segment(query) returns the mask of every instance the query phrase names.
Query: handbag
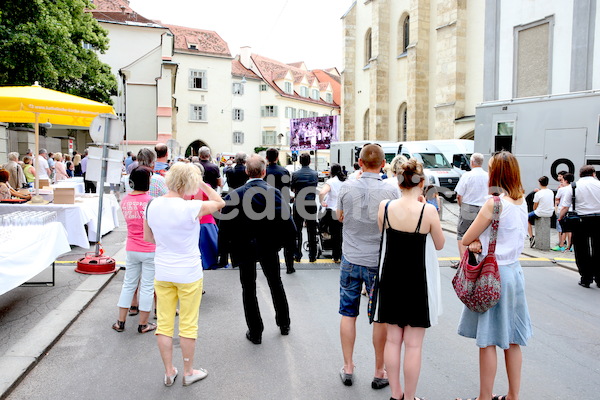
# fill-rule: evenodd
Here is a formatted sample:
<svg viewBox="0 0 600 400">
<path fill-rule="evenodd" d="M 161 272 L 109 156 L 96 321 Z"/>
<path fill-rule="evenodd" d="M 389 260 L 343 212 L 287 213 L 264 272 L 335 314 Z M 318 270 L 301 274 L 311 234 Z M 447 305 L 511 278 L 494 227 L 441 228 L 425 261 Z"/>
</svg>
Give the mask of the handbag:
<svg viewBox="0 0 600 400">
<path fill-rule="evenodd" d="M 576 231 L 579 227 L 582 221 L 580 216 L 576 212 L 576 198 L 575 193 L 576 183 L 572 181 L 571 185 L 572 189 L 572 197 L 573 211 L 568 211 L 566 214 L 559 222 L 564 233 L 565 232 L 572 232 Z"/>
<path fill-rule="evenodd" d="M 500 300 L 501 288 L 501 283 L 499 270 L 495 254 L 496 241 L 499 222 L 500 204 L 500 200 L 498 196 L 494 196 L 494 204 L 492 222 L 492 227 L 488 249 L 488 254 L 477 264 L 474 254 L 467 249 L 462 258 L 452 282 L 455 291 L 458 297 L 470 310 L 481 313 L 485 312 L 497 304 Z"/>
<path fill-rule="evenodd" d="M 388 219 L 388 207 L 391 200 L 386 203 L 384 217 L 380 242 L 378 272 L 375 278 L 372 286 L 369 291 L 368 316 L 370 324 L 374 322 L 376 311 L 378 298 L 379 282 L 379 277 L 385 255 L 384 244 L 386 236 L 386 224 L 389 224 Z"/>
</svg>

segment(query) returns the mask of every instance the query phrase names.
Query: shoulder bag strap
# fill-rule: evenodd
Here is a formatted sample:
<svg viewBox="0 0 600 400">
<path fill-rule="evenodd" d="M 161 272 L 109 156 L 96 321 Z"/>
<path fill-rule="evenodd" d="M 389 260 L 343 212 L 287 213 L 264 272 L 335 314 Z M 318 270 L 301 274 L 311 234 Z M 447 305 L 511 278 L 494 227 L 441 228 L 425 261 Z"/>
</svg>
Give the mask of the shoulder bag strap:
<svg viewBox="0 0 600 400">
<path fill-rule="evenodd" d="M 380 263 L 378 264 L 381 264 L 382 257 L 385 255 L 382 254 L 383 245 L 385 236 L 386 226 L 387 224 L 389 227 L 388 214 L 388 207 L 391 201 L 392 200 L 388 200 L 385 207 L 384 217 L 382 227 L 379 252 L 380 256 Z"/>
<path fill-rule="evenodd" d="M 576 212 L 576 207 L 575 205 L 576 201 L 576 197 L 575 193 L 576 183 L 574 182 L 571 183 L 572 191 L 572 200 L 573 212 Z"/>
<path fill-rule="evenodd" d="M 491 255 L 495 253 L 496 244 L 498 227 L 499 223 L 500 205 L 500 200 L 499 196 L 493 196 L 494 202 L 492 222 L 492 228 L 490 236 L 490 239 L 488 247 L 488 255 Z"/>
</svg>

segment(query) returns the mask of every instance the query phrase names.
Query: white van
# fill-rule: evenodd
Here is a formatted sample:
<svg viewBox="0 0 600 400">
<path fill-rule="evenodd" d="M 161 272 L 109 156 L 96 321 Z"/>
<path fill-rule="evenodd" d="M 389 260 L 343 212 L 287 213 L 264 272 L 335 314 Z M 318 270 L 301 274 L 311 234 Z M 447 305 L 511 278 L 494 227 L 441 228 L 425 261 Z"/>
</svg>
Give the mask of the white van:
<svg viewBox="0 0 600 400">
<path fill-rule="evenodd" d="M 429 142 L 437 147 L 451 164 L 455 171 L 461 175 L 470 170 L 470 158 L 474 151 L 474 140 L 458 139 L 450 139 L 448 140 L 432 140 L 427 142 Z"/>
<path fill-rule="evenodd" d="M 386 154 L 386 161 L 389 162 L 388 158 L 393 158 L 396 154 L 401 154 L 408 158 L 415 158 L 422 163 L 426 179 L 426 183 L 436 186 L 439 193 L 447 199 L 452 201 L 456 198 L 456 194 L 454 190 L 460 178 L 460 174 L 454 170 L 440 149 L 432 143 L 434 141 L 410 141 L 406 142 L 401 142 L 381 144 Z"/>
</svg>

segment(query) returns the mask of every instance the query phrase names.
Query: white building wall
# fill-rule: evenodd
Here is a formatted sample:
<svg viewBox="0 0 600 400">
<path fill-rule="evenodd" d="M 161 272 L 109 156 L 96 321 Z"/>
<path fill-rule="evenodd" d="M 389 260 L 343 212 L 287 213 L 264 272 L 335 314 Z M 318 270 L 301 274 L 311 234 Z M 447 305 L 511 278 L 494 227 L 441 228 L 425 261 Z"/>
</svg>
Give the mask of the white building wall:
<svg viewBox="0 0 600 400">
<path fill-rule="evenodd" d="M 254 148 L 261 146 L 261 117 L 260 110 L 261 98 L 260 85 L 263 80 L 246 79 L 243 95 L 236 95 L 232 94 L 232 107 L 244 110 L 244 121 L 232 121 L 232 127 L 230 135 L 232 139 L 232 143 L 230 148 L 221 149 L 222 151 L 233 152 L 237 152 L 242 151 L 248 154 L 252 153 Z M 233 144 L 233 134 L 236 130 L 244 133 L 244 144 Z M 231 82 L 241 83 L 241 78 L 234 76 Z"/>
<path fill-rule="evenodd" d="M 592 87 L 596 89 L 600 89 L 600 38 L 596 33 L 594 43 L 594 51 L 593 66 Z M 600 33 L 600 2 L 596 4 L 595 31 Z"/>
<path fill-rule="evenodd" d="M 213 154 L 223 151 L 232 147 L 232 90 L 231 59 L 174 52 L 173 61 L 179 64 L 176 82 L 175 96 L 177 100 L 177 130 L 173 136 L 185 150 L 193 141 L 200 140 L 210 147 Z M 189 77 L 191 69 L 205 70 L 207 74 L 207 90 L 189 89 Z M 205 122 L 190 121 L 190 108 L 192 104 L 207 105 L 207 118 Z"/>
<path fill-rule="evenodd" d="M 502 0 L 500 13 L 501 17 L 499 36 L 499 81 L 498 89 L 499 99 L 508 99 L 513 97 L 513 73 L 515 66 L 515 41 L 514 26 L 523 25 L 543 19 L 554 14 L 554 28 L 551 27 L 553 44 L 551 52 L 552 72 L 551 94 L 566 93 L 570 91 L 570 79 L 571 51 L 573 24 L 573 0 L 550 0 L 536 1 Z"/>
<path fill-rule="evenodd" d="M 364 116 L 370 104 L 370 69 L 363 69 L 368 62 L 365 58 L 365 39 L 368 29 L 372 27 L 372 6 L 371 2 L 365 4 L 363 1 L 357 1 L 355 7 L 357 7 L 356 30 L 357 35 L 355 45 L 356 62 L 355 69 L 356 73 L 355 86 L 355 108 L 356 112 L 355 117 L 356 140 L 363 140 L 365 131 L 364 122 Z"/>
</svg>

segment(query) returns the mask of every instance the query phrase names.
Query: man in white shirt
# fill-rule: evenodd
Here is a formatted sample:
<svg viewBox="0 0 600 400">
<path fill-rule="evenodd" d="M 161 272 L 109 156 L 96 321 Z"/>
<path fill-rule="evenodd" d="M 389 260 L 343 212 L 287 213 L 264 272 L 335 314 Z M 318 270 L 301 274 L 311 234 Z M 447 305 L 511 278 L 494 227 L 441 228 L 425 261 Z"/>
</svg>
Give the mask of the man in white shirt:
<svg viewBox="0 0 600 400">
<path fill-rule="evenodd" d="M 533 247 L 535 243 L 535 237 L 533 233 L 533 225 L 535 225 L 535 220 L 544 217 L 552 217 L 554 210 L 554 192 L 547 188 L 549 180 L 548 176 L 543 176 L 538 179 L 540 189 L 535 194 L 533 200 L 533 211 L 528 214 L 528 232 L 530 240 L 530 246 Z"/>
<path fill-rule="evenodd" d="M 489 178 L 488 174 L 482 167 L 484 159 L 482 153 L 473 153 L 470 158 L 471 171 L 464 173 L 461 177 L 455 189 L 457 196 L 457 202 L 460 208 L 460 212 L 457 229 L 457 238 L 458 244 L 459 256 L 461 258 L 467 248 L 461 243 L 464 234 L 472 224 L 481 207 L 485 203 L 489 190 L 488 186 Z M 452 268 L 457 268 L 458 263 L 452 263 Z"/>
<path fill-rule="evenodd" d="M 575 193 L 575 204 L 573 204 L 573 195 L 572 191 L 566 191 L 563 196 L 560 217 L 562 219 L 568 211 L 570 206 L 573 205 L 573 210 L 582 217 L 582 221 L 581 225 L 572 235 L 572 241 L 574 248 L 575 258 L 578 269 L 581 276 L 579 283 L 581 287 L 589 288 L 591 283 L 595 280 L 597 286 L 600 287 L 600 229 L 597 228 L 600 223 L 600 182 L 596 177 L 595 167 L 591 165 L 585 165 L 580 170 L 580 179 L 576 182 Z"/>
<path fill-rule="evenodd" d="M 48 159 L 48 154 L 46 149 L 43 148 L 39 149 L 39 153 L 35 167 L 36 171 L 38 174 L 38 179 L 49 179 L 51 172 L 47 159 Z"/>
</svg>

